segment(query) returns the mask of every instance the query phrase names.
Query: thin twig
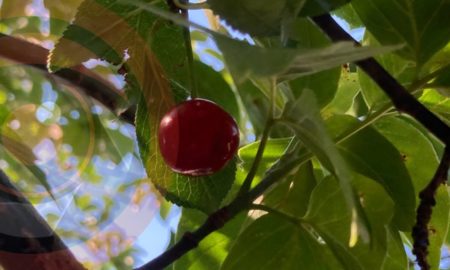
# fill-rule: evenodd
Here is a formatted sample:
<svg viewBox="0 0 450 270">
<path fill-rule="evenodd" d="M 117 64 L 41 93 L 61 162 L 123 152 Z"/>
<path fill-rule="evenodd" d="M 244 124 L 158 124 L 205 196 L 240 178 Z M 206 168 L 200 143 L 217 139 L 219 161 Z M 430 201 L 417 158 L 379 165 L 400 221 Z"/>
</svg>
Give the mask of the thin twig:
<svg viewBox="0 0 450 270">
<path fill-rule="evenodd" d="M 437 191 L 440 186 L 446 184 L 450 162 L 450 146 L 446 146 L 444 153 L 438 168 L 432 180 L 419 194 L 420 199 L 420 203 L 417 209 L 416 223 L 413 228 L 412 235 L 414 241 L 413 246 L 413 252 L 416 256 L 418 264 L 422 270 L 429 270 L 430 266 L 427 260 L 429 241 L 429 233 L 428 224 L 431 220 L 432 210 L 436 203 L 435 196 Z"/>
<path fill-rule="evenodd" d="M 270 115 L 265 125 L 257 152 L 254 159 L 251 167 L 244 181 L 238 194 L 238 196 L 242 196 L 246 194 L 250 190 L 254 177 L 255 177 L 262 159 L 263 157 L 264 152 L 268 139 L 269 139 L 270 131 L 274 123 L 274 120 L 271 115 Z"/>
<path fill-rule="evenodd" d="M 370 58 L 354 62 L 364 71 L 365 71 L 374 82 L 389 96 L 397 110 L 409 114 L 425 127 L 435 136 L 447 145 L 450 145 L 450 127 L 445 124 L 441 119 L 427 109 L 424 105 L 419 102 L 392 76 L 373 58 Z M 340 26 L 336 22 L 329 14 L 313 17 L 312 20 L 334 41 L 353 41 L 357 47 L 361 45 L 355 40 Z"/>
<path fill-rule="evenodd" d="M 274 115 L 276 83 L 276 78 L 272 79 L 271 88 L 270 103 L 268 112 L 267 116 L 267 120 L 261 137 L 259 146 L 251 167 L 238 193 L 238 197 L 243 196 L 250 190 L 253 180 L 255 177 L 262 159 L 267 142 L 269 138 L 271 129 L 275 122 Z"/>
</svg>

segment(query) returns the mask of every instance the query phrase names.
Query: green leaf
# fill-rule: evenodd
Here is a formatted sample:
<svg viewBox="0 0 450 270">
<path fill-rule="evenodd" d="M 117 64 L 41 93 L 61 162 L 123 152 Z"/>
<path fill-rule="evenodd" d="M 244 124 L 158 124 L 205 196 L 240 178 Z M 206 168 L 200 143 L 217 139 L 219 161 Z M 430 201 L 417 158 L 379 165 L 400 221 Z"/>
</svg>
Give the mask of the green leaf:
<svg viewBox="0 0 450 270">
<path fill-rule="evenodd" d="M 341 77 L 339 81 L 338 89 L 334 98 L 323 110 L 325 115 L 344 114 L 350 111 L 354 103 L 356 97 L 360 91 L 360 87 L 358 77 L 356 72 L 350 72 L 345 69 L 341 69 Z"/>
<path fill-rule="evenodd" d="M 102 59 L 117 65 L 125 62 L 125 52 L 129 58 L 125 64 L 126 71 L 127 88 L 133 97 L 140 97 L 143 92 L 148 101 L 155 100 L 166 107 L 173 104 L 173 99 L 180 100 L 186 96 L 184 85 L 187 85 L 187 60 L 183 37 L 182 28 L 156 16 L 132 4 L 125 4 L 120 0 L 85 0 L 79 8 L 74 21 L 68 28 L 51 52 L 48 63 L 49 68 L 53 71 L 63 68 L 71 67 L 82 63 L 90 59 Z M 168 10 L 167 4 L 161 3 L 157 7 Z M 153 80 L 154 84 L 148 83 Z M 170 92 L 169 85 L 172 89 Z"/>
<path fill-rule="evenodd" d="M 314 174 L 314 170 L 312 166 L 312 162 L 306 162 L 305 164 L 301 165 L 297 172 L 286 180 L 264 195 L 263 205 L 264 204 L 288 214 L 297 217 L 303 217 L 307 210 L 311 194 L 317 183 Z"/>
<path fill-rule="evenodd" d="M 254 222 L 241 234 L 232 248 L 221 269 L 223 270 L 246 269 L 250 270 L 255 269 L 281 269 L 285 270 L 294 269 L 298 269 L 300 263 L 303 269 L 337 269 L 332 267 L 332 265 L 338 265 L 332 256 L 327 256 L 326 248 L 303 227 L 299 224 L 295 224 L 290 221 L 275 215 L 267 214 Z M 320 254 L 323 256 L 316 256 Z"/>
<path fill-rule="evenodd" d="M 440 115 L 448 121 L 450 121 L 450 98 L 442 96 L 437 90 L 433 89 L 426 89 L 423 93 L 419 100 L 423 103 L 431 110 L 434 112 L 438 113 Z"/>
<path fill-rule="evenodd" d="M 306 76 L 290 81 L 289 83 L 294 94 L 297 98 L 301 95 L 302 91 L 306 88 L 313 90 L 316 96 L 319 106 L 322 107 L 332 100 L 336 92 L 341 72 L 339 67 Z M 331 44 L 329 40 L 318 27 L 308 20 L 304 19 L 297 19 L 290 28 L 289 38 L 295 40 L 297 43 L 297 47 L 310 48 L 320 47 Z"/>
<path fill-rule="evenodd" d="M 281 0 L 277 1 L 267 0 L 230 0 L 226 1 L 220 0 L 209 0 L 208 3 L 213 11 L 234 28 L 243 32 L 258 36 L 271 36 L 280 33 L 281 27 L 284 20 L 295 17 L 298 13 L 304 3 L 304 0 Z"/>
<path fill-rule="evenodd" d="M 62 34 L 65 29 L 74 17 L 76 13 L 77 9 L 83 0 L 44 0 L 44 5 L 48 10 L 50 18 L 50 33 L 58 36 Z"/>
<path fill-rule="evenodd" d="M 412 178 L 417 196 L 431 180 L 439 163 L 439 160 L 432 144 L 425 135 L 424 135 L 412 125 L 401 118 L 395 117 L 383 118 L 374 125 L 385 137 L 393 143 L 402 154 L 403 160 Z M 441 258 L 441 246 L 444 244 L 448 230 L 450 207 L 449 195 L 446 187 L 442 186 L 438 191 L 436 198 L 436 206 L 433 207 L 433 212 L 429 227 L 433 229 L 429 236 L 430 241 L 428 261 L 436 270 Z"/>
<path fill-rule="evenodd" d="M 349 25 L 350 29 L 361 28 L 359 27 L 364 27 L 364 26 L 359 17 L 356 13 L 350 1 L 350 3 L 344 5 L 337 9 L 333 11 L 333 14 L 345 20 Z"/>
<path fill-rule="evenodd" d="M 198 93 L 199 97 L 207 99 L 212 101 L 216 103 L 222 107 L 226 111 L 232 115 L 236 120 L 240 120 L 240 114 L 239 107 L 237 102 L 236 97 L 229 84 L 226 82 L 221 74 L 205 64 L 200 62 L 195 62 L 194 69 L 196 75 L 198 87 Z"/>
<path fill-rule="evenodd" d="M 323 121 L 319 113 L 313 93 L 307 89 L 298 100 L 293 103 L 288 103 L 282 117 L 287 124 L 293 129 L 296 135 L 308 150 L 315 155 L 324 167 L 336 176 L 339 182 L 347 201 L 347 206 L 352 209 L 357 206 L 358 202 L 355 199 L 352 187 L 350 183 L 351 179 L 351 175 L 346 163 L 338 151 L 332 139 L 328 134 Z M 358 212 L 358 218 L 363 218 L 363 214 Z"/>
<path fill-rule="evenodd" d="M 255 178 L 255 182 L 259 181 L 267 170 L 282 156 L 290 142 L 291 142 L 292 138 L 283 138 L 281 139 L 269 139 L 266 144 L 265 150 L 261 161 Z M 257 141 L 257 142 L 249 144 L 240 148 L 238 154 L 240 158 L 243 162 L 242 167 L 245 173 L 248 173 L 252 165 L 258 149 L 261 142 Z"/>
<path fill-rule="evenodd" d="M 308 223 L 312 224 L 313 228 L 321 235 L 333 251 L 337 257 L 344 256 L 344 260 L 340 259 L 348 269 L 360 269 L 359 262 L 348 251 L 352 220 L 352 210 L 349 209 L 343 195 L 343 191 L 334 177 L 326 177 L 320 181 L 311 194 L 308 210 L 304 218 Z"/>
<path fill-rule="evenodd" d="M 390 226 L 388 230 L 387 241 L 387 254 L 383 263 L 383 269 L 389 270 L 404 269 L 408 269 L 409 265 L 409 262 L 405 252 L 405 248 L 400 235 L 399 231 L 391 226 Z"/>
<path fill-rule="evenodd" d="M 365 26 L 375 37 L 382 45 L 405 43 L 407 46 L 399 53 L 403 56 L 416 62 L 419 67 L 423 65 L 434 54 L 448 43 L 450 35 L 450 16 L 448 16 L 448 10 L 450 10 L 450 2 L 446 0 L 414 1 L 410 0 L 397 0 L 393 1 L 385 0 L 371 1 L 361 0 L 353 0 L 352 4 Z"/>
<path fill-rule="evenodd" d="M 440 74 L 433 80 L 432 85 L 433 83 L 435 89 L 439 91 L 440 94 L 448 98 L 450 98 L 450 64 L 448 67 L 444 68 Z"/>
<path fill-rule="evenodd" d="M 363 243 L 360 241 L 352 249 L 353 254 L 360 260 L 365 269 L 382 269 L 385 258 L 388 254 L 388 241 L 389 225 L 394 215 L 395 207 L 394 201 L 389 196 L 384 187 L 365 177 L 360 175 L 356 175 L 354 185 L 357 190 L 364 209 L 367 214 L 371 227 L 371 239 L 370 243 Z M 405 257 L 405 253 L 403 250 L 403 257 Z"/>
<path fill-rule="evenodd" d="M 347 162 L 348 165 L 356 172 L 374 180 L 381 184 L 396 203 L 396 208 L 394 222 L 401 230 L 410 230 L 415 218 L 415 193 L 412 180 L 408 173 L 407 169 L 398 150 L 385 138 L 373 128 L 368 127 L 363 129 L 338 145 L 338 149 Z M 330 133 L 338 137 L 343 132 L 359 125 L 359 121 L 353 117 L 337 115 L 328 119 L 327 122 Z"/>
<path fill-rule="evenodd" d="M 237 91 L 239 95 L 243 105 L 243 110 L 245 110 L 252 125 L 254 135 L 258 137 L 258 136 L 262 134 L 265 124 L 267 121 L 267 114 L 270 104 L 268 99 L 251 81 L 247 80 L 247 81 L 241 84 L 237 85 Z"/>
<path fill-rule="evenodd" d="M 247 217 L 244 213 L 234 218 L 219 230 L 212 233 L 199 243 L 198 247 L 176 261 L 173 265 L 173 270 L 204 270 L 219 269 L 229 252 L 234 241 L 237 237 L 240 231 L 242 223 Z M 185 232 L 192 231 L 196 229 L 206 220 L 207 216 L 202 213 L 192 209 L 183 209 L 182 214 L 177 231 L 176 239 L 179 240 Z"/>
<path fill-rule="evenodd" d="M 228 68 L 233 77 L 238 84 L 245 82 L 245 80 L 252 77 L 259 78 L 264 78 L 276 76 L 282 79 L 294 79 L 298 77 L 308 75 L 322 71 L 350 62 L 367 58 L 379 54 L 388 52 L 398 48 L 395 46 L 374 48 L 366 47 L 355 47 L 352 42 L 340 42 L 323 48 L 305 49 L 277 48 L 265 48 L 250 45 L 247 43 L 219 35 L 215 35 L 215 39 L 223 55 Z M 242 61 L 242 55 L 245 55 L 245 61 Z"/>
<path fill-rule="evenodd" d="M 329 12 L 351 1 L 349 0 L 307 0 L 300 13 L 301 16 L 314 16 Z"/>
<path fill-rule="evenodd" d="M 324 240 L 346 269 L 383 269 L 382 266 L 388 253 L 388 245 L 391 245 L 391 252 L 399 250 L 394 250 L 396 242 L 388 238 L 390 231 L 389 224 L 393 215 L 394 209 L 394 204 L 392 200 L 386 192 L 383 187 L 370 179 L 355 173 L 353 180 L 353 184 L 358 194 L 371 226 L 371 239 L 370 243 L 365 243 L 361 241 L 354 243 L 349 243 L 348 238 L 351 230 L 353 230 L 352 221 L 352 211 L 346 207 L 345 199 L 340 188 L 334 178 L 328 177 L 322 180 L 313 192 L 311 196 L 308 212 L 304 218 Z M 404 251 L 403 252 L 403 258 L 405 258 Z"/>
</svg>

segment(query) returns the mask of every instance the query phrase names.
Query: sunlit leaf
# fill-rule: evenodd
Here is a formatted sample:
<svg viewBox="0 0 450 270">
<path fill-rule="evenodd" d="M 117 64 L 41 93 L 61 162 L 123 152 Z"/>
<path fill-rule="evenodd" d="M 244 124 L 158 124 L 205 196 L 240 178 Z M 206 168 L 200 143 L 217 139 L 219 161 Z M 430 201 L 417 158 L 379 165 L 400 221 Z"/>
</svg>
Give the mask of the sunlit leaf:
<svg viewBox="0 0 450 270">
<path fill-rule="evenodd" d="M 282 139 L 270 139 L 266 144 L 265 150 L 261 162 L 260 162 L 255 181 L 256 182 L 263 176 L 264 172 L 268 170 L 282 155 L 286 149 L 292 139 L 293 138 L 284 138 Z M 249 144 L 239 149 L 238 155 L 243 162 L 242 166 L 246 174 L 250 169 L 260 144 L 259 141 L 254 143 Z"/>
<path fill-rule="evenodd" d="M 360 92 L 360 86 L 358 78 L 358 74 L 355 72 L 351 72 L 343 68 L 341 71 L 341 76 L 339 82 L 338 88 L 335 96 L 331 103 L 327 105 L 324 109 L 324 115 L 340 114 L 344 114 L 348 113 L 351 109 L 354 103 L 355 98 Z"/>
<path fill-rule="evenodd" d="M 363 24 L 358 16 L 350 2 L 349 4 L 344 5 L 337 9 L 333 11 L 333 14 L 343 19 L 348 23 L 350 28 L 353 29 L 363 27 Z"/>
<path fill-rule="evenodd" d="M 53 34 L 60 35 L 71 21 L 74 17 L 77 11 L 78 6 L 82 3 L 83 0 L 44 0 L 44 6 L 48 9 L 50 18 L 51 18 L 50 23 L 50 32 Z"/>
<path fill-rule="evenodd" d="M 440 115 L 445 119 L 447 119 L 447 121 L 450 121 L 450 97 L 446 97 L 441 95 L 438 90 L 432 89 L 426 89 L 423 93 L 419 100 L 425 104 L 428 108 L 434 112 L 438 113 Z"/>
</svg>

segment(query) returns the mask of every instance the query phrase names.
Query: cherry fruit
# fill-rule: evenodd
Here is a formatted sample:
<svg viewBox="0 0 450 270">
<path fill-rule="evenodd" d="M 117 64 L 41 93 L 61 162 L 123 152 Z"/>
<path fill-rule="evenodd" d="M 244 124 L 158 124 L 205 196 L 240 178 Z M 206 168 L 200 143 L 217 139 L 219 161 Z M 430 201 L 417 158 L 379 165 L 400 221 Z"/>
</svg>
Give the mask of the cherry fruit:
<svg viewBox="0 0 450 270">
<path fill-rule="evenodd" d="M 178 105 L 167 113 L 161 120 L 159 128 L 159 143 L 160 151 L 166 163 L 176 172 L 187 175 L 198 176 L 213 174 L 223 168 L 227 163 L 236 153 L 239 143 L 239 132 L 237 124 L 231 116 L 219 106 L 212 102 L 204 99 L 193 99 L 184 102 Z"/>
</svg>

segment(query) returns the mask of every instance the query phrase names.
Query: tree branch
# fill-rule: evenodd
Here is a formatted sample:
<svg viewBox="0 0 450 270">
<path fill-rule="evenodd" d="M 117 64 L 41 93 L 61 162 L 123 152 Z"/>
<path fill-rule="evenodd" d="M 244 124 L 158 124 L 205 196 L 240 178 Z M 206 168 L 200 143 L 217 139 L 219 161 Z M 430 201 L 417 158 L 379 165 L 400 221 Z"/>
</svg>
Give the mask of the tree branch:
<svg viewBox="0 0 450 270">
<path fill-rule="evenodd" d="M 5 174 L 0 169 L 0 213 L 1 217 L 0 246 L 0 265 L 6 270 L 28 269 L 39 270 L 59 270 L 63 269 L 72 270 L 81 270 L 86 269 L 77 260 L 54 231 L 49 227 L 45 221 L 34 208 L 30 202 L 17 190 Z"/>
<path fill-rule="evenodd" d="M 445 124 L 441 119 L 427 109 L 424 105 L 419 102 L 394 78 L 373 58 L 366 59 L 355 62 L 361 69 L 365 71 L 370 78 L 389 96 L 397 110 L 407 113 L 414 118 L 431 132 L 435 136 L 447 145 L 450 145 L 450 127 Z M 355 45 L 360 46 L 360 44 L 355 40 L 343 29 L 339 26 L 329 14 L 313 17 L 312 20 L 334 41 L 351 41 L 355 43 Z"/>
<path fill-rule="evenodd" d="M 430 266 L 427 261 L 429 241 L 429 234 L 428 223 L 430 222 L 432 213 L 432 208 L 436 203 L 435 196 L 437 191 L 440 186 L 446 183 L 450 164 L 450 147 L 448 146 L 444 149 L 444 153 L 438 168 L 431 182 L 420 192 L 419 196 L 421 200 L 417 210 L 416 223 L 413 228 L 412 235 L 414 241 L 413 248 L 413 253 L 416 255 L 417 261 L 422 270 L 429 270 Z"/>
<path fill-rule="evenodd" d="M 135 112 L 133 108 L 124 112 L 120 112 L 120 106 L 126 102 L 124 95 L 109 82 L 105 80 L 98 75 L 81 65 L 68 69 L 63 69 L 54 73 L 49 73 L 47 69 L 47 59 L 49 54 L 48 50 L 40 46 L 18 38 L 13 37 L 0 33 L 0 57 L 5 58 L 14 62 L 34 67 L 66 83 L 69 83 L 84 94 L 93 98 L 102 104 L 125 121 L 129 123 L 134 123 L 134 116 Z"/>
</svg>

